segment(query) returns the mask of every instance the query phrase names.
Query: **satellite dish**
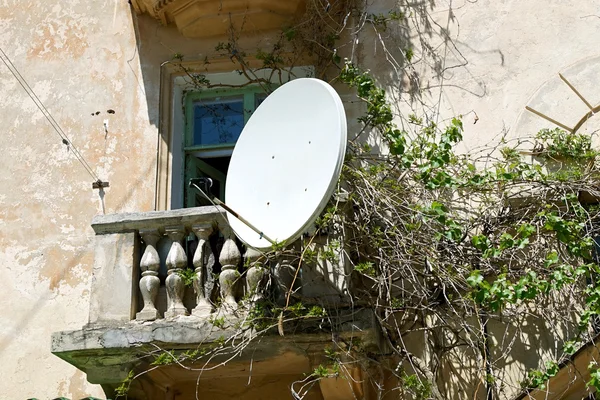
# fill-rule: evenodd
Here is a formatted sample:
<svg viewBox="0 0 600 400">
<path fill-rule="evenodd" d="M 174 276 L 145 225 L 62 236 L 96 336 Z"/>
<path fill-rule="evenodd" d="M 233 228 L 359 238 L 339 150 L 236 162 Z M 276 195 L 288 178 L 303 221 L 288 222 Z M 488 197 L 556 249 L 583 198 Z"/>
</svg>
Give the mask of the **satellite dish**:
<svg viewBox="0 0 600 400">
<path fill-rule="evenodd" d="M 291 81 L 276 89 L 255 111 L 245 126 L 234 148 L 227 175 L 225 197 L 228 206 L 252 225 L 257 226 L 264 235 L 260 235 L 245 223 L 228 212 L 229 223 L 240 240 L 257 249 L 268 249 L 273 245 L 266 238 L 279 242 L 293 242 L 312 225 L 323 210 L 334 191 L 340 174 L 345 155 L 347 136 L 346 116 L 340 97 L 330 85 L 318 79 L 304 78 Z"/>
</svg>

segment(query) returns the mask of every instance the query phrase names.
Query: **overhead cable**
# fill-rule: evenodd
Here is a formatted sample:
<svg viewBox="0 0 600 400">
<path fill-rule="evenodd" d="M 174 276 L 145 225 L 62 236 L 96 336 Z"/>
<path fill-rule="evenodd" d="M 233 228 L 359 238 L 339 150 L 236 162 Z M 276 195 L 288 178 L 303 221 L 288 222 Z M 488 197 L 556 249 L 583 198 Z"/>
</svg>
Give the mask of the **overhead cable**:
<svg viewBox="0 0 600 400">
<path fill-rule="evenodd" d="M 0 49 L 0 57 L 4 63 L 35 104 L 48 121 L 55 131 L 60 136 L 62 143 L 66 145 L 96 183 L 103 183 L 91 167 L 60 126 L 35 93 L 14 65 L 5 53 L 1 47 Z"/>
</svg>

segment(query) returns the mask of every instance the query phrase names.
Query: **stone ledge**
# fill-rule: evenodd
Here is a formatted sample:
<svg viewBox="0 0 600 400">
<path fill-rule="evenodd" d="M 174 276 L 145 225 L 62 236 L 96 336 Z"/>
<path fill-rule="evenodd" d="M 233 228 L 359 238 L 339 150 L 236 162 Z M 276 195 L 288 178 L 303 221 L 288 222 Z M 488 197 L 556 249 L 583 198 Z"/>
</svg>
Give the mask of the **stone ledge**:
<svg viewBox="0 0 600 400">
<path fill-rule="evenodd" d="M 188 228 L 193 225 L 210 222 L 213 223 L 226 223 L 224 215 L 225 211 L 221 207 L 215 206 L 205 206 L 203 207 L 198 207 L 174 210 L 112 214 L 106 215 L 98 215 L 93 218 L 91 225 L 96 234 L 100 234 L 130 232 L 142 229 L 162 229 L 166 226 L 175 225 L 182 225 Z"/>
<path fill-rule="evenodd" d="M 196 317 L 192 315 L 147 322 L 131 321 L 125 324 L 111 323 L 88 324 L 80 330 L 56 332 L 52 334 L 52 340 L 51 351 L 56 354 L 77 351 L 89 351 L 104 349 L 122 349 L 136 347 L 152 343 L 171 346 L 208 344 L 218 340 L 223 337 L 232 337 L 239 329 L 235 327 L 248 321 L 244 318 L 231 315 L 225 315 L 223 320 L 224 328 L 216 327 L 209 319 Z M 289 332 L 289 336 L 301 342 L 305 340 L 331 340 L 330 335 L 318 333 L 319 327 L 324 325 L 335 326 L 341 336 L 356 334 L 356 336 L 373 335 L 374 316 L 372 311 L 368 309 L 350 310 L 339 310 L 337 316 L 286 321 L 284 325 L 284 332 Z M 277 339 L 281 336 L 266 334 L 263 338 L 271 337 Z M 245 337 L 255 334 L 251 330 L 246 330 Z M 219 317 L 217 313 L 212 317 Z"/>
<path fill-rule="evenodd" d="M 88 374 L 86 379 L 91 383 L 117 387 L 126 377 L 130 370 L 140 371 L 149 368 L 158 350 L 194 350 L 210 346 L 238 334 L 237 343 L 256 334 L 251 328 L 240 334 L 237 328 L 247 320 L 228 313 L 222 321 L 223 328 L 216 327 L 209 319 L 190 316 L 147 322 L 130 321 L 124 324 L 118 322 L 89 324 L 76 331 L 55 332 L 52 336 L 51 350 L 53 354 Z M 283 325 L 285 336 L 278 335 L 276 328 L 251 342 L 241 349 L 232 349 L 233 353 L 226 351 L 210 358 L 210 363 L 204 360 L 199 362 L 205 367 L 209 365 L 211 370 L 224 365 L 240 366 L 252 362 L 268 362 L 280 358 L 285 354 L 295 354 L 305 358 L 310 354 L 323 354 L 323 350 L 332 344 L 331 327 L 339 340 L 360 339 L 361 346 L 377 353 L 381 350 L 379 331 L 374 328 L 374 315 L 371 309 L 339 309 L 335 316 L 287 321 Z M 328 325 L 323 331 L 323 325 Z"/>
<path fill-rule="evenodd" d="M 239 331 L 235 327 L 244 322 L 244 318 L 227 315 L 224 320 L 224 328 L 215 327 L 208 319 L 189 316 L 143 323 L 134 321 L 123 324 L 114 323 L 92 324 L 84 326 L 81 330 L 56 332 L 52 334 L 51 352 L 57 356 L 87 373 L 89 382 L 103 384 L 121 381 L 128 370 L 148 361 L 149 353 L 159 348 L 185 350 L 208 346 L 225 338 L 231 337 Z M 376 351 L 379 347 L 379 334 L 374 327 L 374 315 L 370 309 L 350 310 L 339 310 L 337 317 L 315 318 L 304 320 L 287 321 L 284 325 L 285 336 L 279 336 L 275 331 L 261 336 L 260 340 L 253 341 L 236 357 L 235 362 L 247 360 L 266 360 L 279 355 L 284 352 L 306 352 L 309 348 L 324 347 L 331 344 L 331 333 L 320 333 L 320 325 L 326 324 L 337 328 L 338 336 L 343 339 L 360 338 L 362 344 Z M 240 338 L 249 338 L 256 333 L 249 329 Z M 210 361 L 216 364 L 225 361 L 217 357 Z"/>
</svg>

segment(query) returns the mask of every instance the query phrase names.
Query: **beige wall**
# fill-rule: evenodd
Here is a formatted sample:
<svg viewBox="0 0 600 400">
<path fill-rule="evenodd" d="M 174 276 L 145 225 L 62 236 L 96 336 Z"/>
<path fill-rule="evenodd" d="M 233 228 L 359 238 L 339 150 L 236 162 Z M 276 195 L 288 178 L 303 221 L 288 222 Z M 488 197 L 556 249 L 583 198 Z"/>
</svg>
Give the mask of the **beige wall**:
<svg viewBox="0 0 600 400">
<path fill-rule="evenodd" d="M 5 66 L 0 66 L 0 170 L 0 281 L 3 287 L 0 298 L 0 375 L 4 378 L 0 393 L 1 399 L 66 397 L 80 398 L 86 395 L 104 396 L 99 387 L 87 384 L 84 374 L 51 354 L 49 350 L 51 332 L 79 328 L 87 322 L 93 251 L 93 233 L 89 225 L 92 217 L 102 210 L 97 190 L 92 190 L 92 179 L 76 160 Z M 154 192 L 156 129 L 150 124 L 130 10 L 126 1 L 31 1 L 9 0 L 0 2 L 0 45 L 101 179 L 111 181 L 104 200 L 107 212 L 151 210 Z M 108 132 L 104 133 L 103 122 L 108 119 Z"/>
<path fill-rule="evenodd" d="M 85 375 L 49 353 L 50 332 L 79 328 L 87 322 L 94 235 L 89 225 L 93 215 L 102 211 L 98 190 L 91 190 L 92 181 L 4 65 L 0 65 L 0 170 L 0 281 L 4 285 L 0 299 L 0 376 L 5 377 L 0 393 L 0 399 L 63 396 L 74 398 L 92 395 L 103 397 L 100 388 L 86 383 Z M 214 46 L 219 39 L 200 40 L 182 39 L 174 28 L 162 28 L 148 16 L 133 18 L 126 0 L 77 1 L 7 0 L 0 2 L 0 45 L 101 179 L 111 181 L 104 198 L 106 212 L 145 211 L 154 209 L 156 161 L 159 120 L 159 66 L 177 52 L 194 61 L 214 56 Z M 432 118 L 438 108 L 444 117 L 465 114 L 465 136 L 469 147 L 483 144 L 506 128 L 513 129 L 523 108 L 539 87 L 568 65 L 595 54 L 595 41 L 600 25 L 597 3 L 568 0 L 506 0 L 452 1 L 452 15 L 448 10 L 448 2 L 436 1 L 436 7 L 419 11 L 434 23 L 428 40 L 443 54 L 444 73 L 440 76 L 421 62 L 413 67 L 422 76 L 423 97 L 434 106 L 426 111 Z M 358 58 L 390 87 L 408 87 L 406 77 L 394 75 L 374 31 L 364 31 L 355 49 Z M 373 12 L 388 12 L 393 2 L 375 1 L 369 6 Z M 269 38 L 254 38 L 242 46 L 268 48 Z M 441 27 L 448 27 L 451 40 L 444 44 L 439 34 Z M 399 98 L 399 107 L 406 109 L 405 96 Z M 401 55 L 393 48 L 389 49 L 397 58 Z M 475 125 L 472 110 L 480 118 Z M 107 133 L 102 125 L 108 119 Z"/>
<path fill-rule="evenodd" d="M 431 36 L 421 33 L 420 37 L 433 46 L 439 54 L 446 55 L 439 60 L 443 73 L 434 71 L 431 58 L 427 58 L 427 62 L 417 62 L 407 70 L 415 69 L 421 77 L 422 94 L 430 108 L 424 113 L 431 117 L 439 110 L 441 120 L 463 114 L 465 125 L 465 141 L 469 149 L 485 144 L 505 130 L 515 135 L 532 135 L 540 128 L 549 125 L 542 120 L 523 127 L 520 118 L 540 87 L 550 80 L 558 79 L 558 73 L 564 71 L 571 65 L 599 54 L 595 41 L 600 25 L 598 8 L 594 3 L 558 0 L 543 1 L 529 0 L 525 1 L 511 0 L 496 1 L 486 0 L 470 1 L 434 0 L 435 8 L 413 12 L 420 17 L 429 18 L 431 22 Z M 375 71 L 387 68 L 382 56 L 383 50 L 378 46 L 379 57 L 368 57 L 377 41 L 371 33 L 363 45 L 363 59 Z M 419 55 L 418 35 L 413 32 L 410 39 L 415 48 L 415 60 Z M 577 88 L 598 86 L 597 80 L 581 82 Z M 561 107 L 551 95 L 545 100 L 549 110 L 552 105 Z M 383 13 L 391 7 L 379 6 L 379 1 L 371 7 Z M 393 85 L 406 87 L 406 81 L 389 79 Z M 441 29 L 448 29 L 449 35 L 440 35 Z M 401 104 L 408 99 L 406 95 L 399 99 Z M 565 93 L 575 98 L 565 85 Z M 422 21 L 419 29 L 427 31 Z M 475 125 L 475 112 L 479 119 Z M 521 127 L 525 129 L 520 132 L 514 132 Z M 596 95 L 595 105 L 600 104 Z"/>
</svg>

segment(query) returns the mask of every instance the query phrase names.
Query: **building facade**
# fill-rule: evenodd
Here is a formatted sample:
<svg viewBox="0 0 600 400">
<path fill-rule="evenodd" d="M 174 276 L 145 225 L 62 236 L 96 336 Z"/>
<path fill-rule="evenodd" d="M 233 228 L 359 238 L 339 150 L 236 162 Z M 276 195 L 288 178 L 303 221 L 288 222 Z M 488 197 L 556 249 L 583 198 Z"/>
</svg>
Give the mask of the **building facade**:
<svg viewBox="0 0 600 400">
<path fill-rule="evenodd" d="M 0 298 L 0 376 L 5 377 L 0 398 L 111 397 L 134 370 L 130 398 L 166 399 L 193 398 L 195 392 L 214 398 L 287 398 L 291 387 L 306 391 L 306 399 L 377 398 L 376 383 L 388 379 L 358 365 L 345 371 L 345 379 L 323 379 L 309 391 L 301 381 L 327 360 L 324 352 L 332 338 L 320 335 L 312 322 L 284 325 L 284 335 L 272 335 L 237 351 L 221 352 L 206 372 L 153 364 L 160 351 L 191 351 L 233 338 L 245 317 L 219 312 L 251 298 L 270 273 L 273 296 L 286 305 L 286 294 L 298 275 L 306 305 L 314 298 L 331 305 L 342 304 L 352 287 L 350 266 L 321 262 L 298 273 L 293 261 L 281 256 L 265 271 L 259 256 L 238 246 L 230 229 L 213 207 L 201 208 L 207 204 L 185 186 L 192 176 L 210 176 L 216 183 L 213 194 L 222 196 L 229 157 L 239 131 L 266 94 L 263 87 L 248 84 L 247 71 L 256 71 L 251 80 L 269 82 L 275 87 L 295 77 L 316 76 L 330 81 L 334 74 L 316 58 L 291 46 L 276 53 L 290 65 L 285 75 L 276 74 L 266 54 L 303 14 L 361 11 L 337 22 L 344 26 L 338 57 L 350 59 L 373 73 L 400 111 L 418 108 L 442 121 L 461 114 L 464 122 L 464 150 L 474 149 L 502 133 L 512 137 L 555 126 L 595 136 L 600 62 L 594 39 L 600 27 L 600 11 L 594 2 L 558 1 L 427 1 L 422 4 L 388 1 L 347 2 L 310 0 L 274 1 L 131 0 L 69 1 L 3 0 L 0 4 L 0 42 L 4 64 L 0 65 L 2 175 L 0 189 L 0 276 L 5 288 Z M 555 348 L 552 332 L 540 331 L 501 366 L 508 383 L 498 396 L 516 398 L 522 376 Z M 368 309 L 358 315 L 341 313 L 330 323 L 339 327 L 340 335 L 359 339 L 383 352 Z M 465 366 L 464 383 L 448 385 L 447 398 L 487 396 Z M 359 129 L 360 107 L 353 92 L 334 82 L 346 106 L 350 131 Z M 364 25 L 372 19 L 395 10 L 405 11 L 411 29 Z M 195 289 L 179 280 L 176 271 L 189 266 L 204 277 Z M 215 129 L 215 113 L 227 124 L 225 129 Z M 419 49 L 428 47 L 439 56 L 428 59 Z M 31 90 L 22 87 L 11 69 L 27 81 Z M 237 274 L 245 262 L 247 271 L 241 281 Z M 232 53 L 232 42 L 248 54 Z M 568 398 L 585 398 L 585 388 Z M 384 398 L 399 398 L 393 390 Z"/>
</svg>

